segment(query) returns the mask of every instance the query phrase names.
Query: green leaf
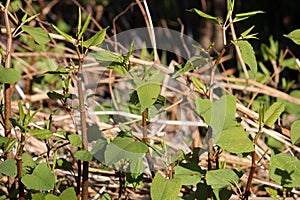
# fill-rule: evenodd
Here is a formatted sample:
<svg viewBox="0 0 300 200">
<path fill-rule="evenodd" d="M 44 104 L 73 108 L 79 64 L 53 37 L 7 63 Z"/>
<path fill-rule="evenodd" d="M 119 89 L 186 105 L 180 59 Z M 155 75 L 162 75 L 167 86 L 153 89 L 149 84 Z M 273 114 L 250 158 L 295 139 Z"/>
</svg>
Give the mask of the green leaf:
<svg viewBox="0 0 300 200">
<path fill-rule="evenodd" d="M 291 132 L 290 130 L 291 140 L 294 145 L 295 144 L 300 142 L 300 120 L 298 120 L 294 122 L 293 123 L 291 126 Z"/>
<path fill-rule="evenodd" d="M 8 159 L 1 163 L 0 164 L 0 173 L 2 173 L 3 174 L 14 178 L 17 174 L 17 170 L 16 161 L 14 159 L 10 158 L 8 158 Z"/>
<path fill-rule="evenodd" d="M 248 35 L 253 29 L 255 26 L 253 26 L 251 27 L 242 33 L 241 34 L 242 39 L 258 39 L 258 38 L 254 36 L 257 35 L 257 33 L 252 34 Z"/>
<path fill-rule="evenodd" d="M 182 180 L 177 178 L 169 179 L 165 179 L 160 173 L 156 173 L 156 174 L 152 182 L 151 188 L 150 189 L 150 193 L 152 200 L 174 200 L 179 193 L 182 185 Z"/>
<path fill-rule="evenodd" d="M 72 164 L 65 159 L 63 158 L 59 158 L 58 160 L 57 158 L 56 164 L 56 168 L 61 169 L 68 171 L 71 171 L 72 169 Z"/>
<path fill-rule="evenodd" d="M 52 100 L 61 100 L 65 97 L 63 95 L 54 91 L 49 91 L 51 92 L 47 92 L 47 96 Z"/>
<path fill-rule="evenodd" d="M 276 189 L 269 187 L 265 187 L 265 189 L 269 195 L 274 199 L 272 200 L 279 200 L 281 199 L 277 197 L 278 195 L 278 193 Z"/>
<path fill-rule="evenodd" d="M 47 195 L 46 193 L 42 192 L 39 193 L 31 194 L 32 198 L 32 200 L 45 200 Z"/>
<path fill-rule="evenodd" d="M 77 37 L 79 39 L 81 39 L 83 34 L 84 34 L 88 27 L 90 23 L 92 16 L 90 12 L 88 16 L 86 19 L 82 28 L 81 29 L 81 25 L 78 24 L 78 29 L 79 33 Z M 80 22 L 82 21 L 78 22 L 78 23 L 82 23 Z"/>
<path fill-rule="evenodd" d="M 148 151 L 148 147 L 145 143 L 135 141 L 131 138 L 127 137 L 116 137 L 113 141 L 107 145 L 106 150 L 104 155 L 105 157 L 105 162 L 107 165 L 115 163 L 123 159 L 137 159 L 143 157 L 143 155 Z"/>
<path fill-rule="evenodd" d="M 81 149 L 82 145 L 82 141 L 80 135 L 76 134 L 70 134 L 69 136 L 68 134 L 68 139 L 70 142 L 74 147 L 80 147 Z"/>
<path fill-rule="evenodd" d="M 23 174 L 28 174 L 30 172 L 31 174 L 32 170 L 36 167 L 36 164 L 33 159 L 28 153 L 24 152 L 22 155 L 22 168 Z"/>
<path fill-rule="evenodd" d="M 286 67 L 293 70 L 298 70 L 299 68 L 298 64 L 297 63 L 296 58 L 292 57 L 291 58 L 287 58 L 282 61 L 281 65 L 282 67 Z"/>
<path fill-rule="evenodd" d="M 176 78 L 182 74 L 186 72 L 188 72 L 192 70 L 201 68 L 202 67 L 207 64 L 208 64 L 209 60 L 209 58 L 204 56 L 193 56 L 187 61 L 183 68 L 180 69 L 173 74 L 172 78 Z"/>
<path fill-rule="evenodd" d="M 282 186 L 288 188 L 296 187 L 300 187 L 300 161 L 295 157 L 293 157 L 283 153 L 279 153 L 281 154 L 273 155 L 271 157 L 269 168 L 269 174 L 270 178 Z"/>
<path fill-rule="evenodd" d="M 81 9 L 82 8 L 78 7 L 78 17 L 77 30 L 77 34 L 80 35 L 79 33 L 81 32 L 82 28 L 82 16 Z M 77 37 L 80 38 L 82 37 Z"/>
<path fill-rule="evenodd" d="M 50 25 L 61 35 L 68 41 L 72 43 L 73 41 L 73 37 L 64 32 L 54 25 L 52 24 Z"/>
<path fill-rule="evenodd" d="M 122 62 L 122 56 L 119 54 L 117 54 L 107 50 L 98 50 L 100 51 L 90 53 L 89 56 L 94 57 L 99 64 L 104 64 L 119 63 L 121 66 Z"/>
<path fill-rule="evenodd" d="M 264 13 L 266 12 L 262 11 L 250 11 L 252 12 L 242 13 L 236 14 L 235 19 L 234 17 L 233 22 L 236 22 L 244 20 L 249 18 L 257 14 Z"/>
<path fill-rule="evenodd" d="M 132 159 L 130 162 L 130 173 L 132 178 L 137 179 L 144 171 L 145 167 L 144 166 L 143 159 L 142 157 L 138 157 L 140 158 Z"/>
<path fill-rule="evenodd" d="M 101 199 L 104 200 L 111 200 L 112 199 L 109 194 L 105 193 L 102 197 Z"/>
<path fill-rule="evenodd" d="M 20 80 L 21 78 L 21 76 L 18 71 L 17 71 L 13 68 L 0 68 L 0 83 L 13 84 Z"/>
<path fill-rule="evenodd" d="M 91 155 L 92 153 L 93 157 L 97 159 L 98 161 L 103 162 L 105 161 L 104 157 L 104 153 L 106 148 L 107 143 L 107 139 L 106 141 L 105 139 L 100 137 L 93 146 L 92 150 L 91 151 Z"/>
<path fill-rule="evenodd" d="M 59 197 L 52 194 L 48 194 L 45 198 L 45 200 L 60 200 L 60 198 Z"/>
<path fill-rule="evenodd" d="M 28 33 L 35 41 L 36 42 L 41 45 L 45 45 L 47 43 L 51 40 L 47 32 L 39 27 L 32 27 L 27 25 L 23 25 L 22 28 L 23 31 Z"/>
<path fill-rule="evenodd" d="M 75 187 L 70 187 L 66 189 L 60 194 L 59 198 L 62 200 L 75 200 L 77 199 L 76 194 L 74 188 Z"/>
<path fill-rule="evenodd" d="M 229 127 L 231 127 L 235 120 L 236 105 L 236 101 L 235 97 L 230 95 L 227 95 L 220 98 L 220 99 L 213 103 L 211 103 L 208 99 L 204 99 L 198 98 L 196 102 L 196 111 L 199 115 L 203 117 L 205 122 L 210 126 L 212 127 L 213 131 L 213 138 L 217 141 L 219 137 L 221 132 Z"/>
<path fill-rule="evenodd" d="M 182 180 L 182 184 L 185 185 L 195 185 L 200 182 L 203 175 L 200 171 L 197 171 L 180 166 L 176 166 L 174 169 L 175 171 L 174 178 L 178 178 Z"/>
<path fill-rule="evenodd" d="M 89 151 L 83 150 L 78 150 L 74 155 L 75 158 L 79 160 L 86 161 L 91 161 L 93 157 L 91 153 Z"/>
<path fill-rule="evenodd" d="M 55 199 L 60 200 L 75 200 L 77 199 L 75 191 L 73 187 L 70 187 L 66 189 L 59 195 L 59 197 L 56 196 L 52 194 L 48 194 L 45 199 L 46 200 L 53 200 L 51 199 L 57 200 Z"/>
<path fill-rule="evenodd" d="M 220 133 L 220 137 L 218 139 L 215 143 L 221 147 L 221 148 L 226 150 L 232 153 L 237 153 L 235 154 L 241 153 L 250 152 L 254 151 L 254 147 L 252 142 L 249 138 L 247 133 L 244 130 L 242 126 L 232 126 L 234 127 L 230 127 L 224 130 Z"/>
<path fill-rule="evenodd" d="M 25 117 L 24 110 L 22 104 L 22 103 L 20 100 L 18 103 L 19 112 L 19 116 L 21 123 L 22 127 L 24 124 L 23 124 Z"/>
<path fill-rule="evenodd" d="M 140 85 L 138 85 L 137 88 L 137 92 L 140 104 L 141 104 L 141 112 L 142 112 L 147 108 L 148 108 L 153 105 L 156 101 L 160 93 L 160 84 L 158 83 L 152 82 L 147 82 Z"/>
<path fill-rule="evenodd" d="M 43 191 L 52 190 L 54 189 L 55 177 L 51 170 L 48 168 L 46 163 L 42 163 L 35 167 L 35 168 L 32 174 L 28 174 L 23 177 L 22 178 L 22 182 L 27 188 L 28 189 L 41 190 Z"/>
<path fill-rule="evenodd" d="M 32 130 L 29 130 L 30 135 L 33 136 L 37 136 L 38 138 L 43 140 L 49 138 L 53 135 L 53 132 L 51 130 L 45 129 L 36 129 Z"/>
<path fill-rule="evenodd" d="M 91 47 L 92 46 L 96 46 L 101 44 L 104 40 L 106 33 L 107 28 L 105 28 L 98 32 L 89 39 L 83 42 L 83 46 L 87 48 Z"/>
<path fill-rule="evenodd" d="M 197 9 L 194 8 L 188 11 L 193 12 L 195 12 L 200 16 L 206 19 L 207 19 L 212 22 L 219 25 L 222 25 L 222 22 L 219 18 L 215 17 L 214 17 L 203 12 Z"/>
<path fill-rule="evenodd" d="M 191 79 L 193 83 L 193 84 L 197 90 L 198 89 L 199 91 L 203 91 L 206 92 L 207 90 L 207 88 L 205 84 L 203 83 L 198 79 L 194 77 L 191 78 Z"/>
<path fill-rule="evenodd" d="M 287 35 L 283 35 L 286 37 L 290 39 L 295 43 L 298 45 L 300 45 L 300 29 L 297 29 L 291 32 Z"/>
<path fill-rule="evenodd" d="M 216 170 L 211 170 L 207 171 L 206 176 L 206 180 L 208 185 L 209 185 L 214 189 L 218 189 L 225 188 L 229 186 L 234 187 L 238 184 L 240 178 L 238 172 L 234 171 L 236 170 L 228 169 L 220 169 Z"/>
<path fill-rule="evenodd" d="M 276 121 L 280 116 L 284 110 L 285 109 L 284 106 L 284 102 L 282 101 L 278 102 L 274 102 L 276 103 L 272 104 L 270 108 L 268 108 L 264 115 L 264 124 L 271 127 L 272 126 L 273 126 Z"/>
<path fill-rule="evenodd" d="M 242 58 L 246 64 L 250 67 L 250 72 L 251 78 L 254 78 L 257 72 L 257 63 L 254 50 L 253 49 L 251 45 L 248 41 L 242 40 L 238 40 L 240 41 L 233 42 L 233 44 L 239 47 L 241 51 L 242 57 Z"/>
</svg>

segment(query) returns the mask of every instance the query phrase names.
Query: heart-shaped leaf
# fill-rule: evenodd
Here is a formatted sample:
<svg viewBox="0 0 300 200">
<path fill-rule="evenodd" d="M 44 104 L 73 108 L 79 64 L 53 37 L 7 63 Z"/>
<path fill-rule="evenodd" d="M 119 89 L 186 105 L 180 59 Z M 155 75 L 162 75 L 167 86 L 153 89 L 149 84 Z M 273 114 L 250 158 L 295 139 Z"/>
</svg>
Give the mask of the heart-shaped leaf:
<svg viewBox="0 0 300 200">
<path fill-rule="evenodd" d="M 240 178 L 238 173 L 234 170 L 230 169 L 219 169 L 217 170 L 213 170 L 207 171 L 206 176 L 206 180 L 208 185 L 211 185 L 213 189 L 219 189 L 224 188 L 228 186 L 236 186 L 239 181 Z"/>
<path fill-rule="evenodd" d="M 23 177 L 22 178 L 22 182 L 28 189 L 41 190 L 45 191 L 50 190 L 51 190 L 54 188 L 55 178 L 54 174 L 52 172 L 48 167 L 46 163 L 42 163 L 35 167 L 35 168 L 32 174 L 28 174 Z"/>
<path fill-rule="evenodd" d="M 116 137 L 113 142 L 109 143 L 106 148 L 105 155 L 105 163 L 108 164 L 112 164 L 117 162 L 123 159 L 137 159 L 142 157 L 148 150 L 148 146 L 144 143 L 135 141 L 131 138 L 127 137 Z"/>
<path fill-rule="evenodd" d="M 281 185 L 281 186 L 290 188 L 295 187 L 300 187 L 300 161 L 295 157 L 282 153 L 279 154 L 271 156 L 269 171 L 270 178 Z"/>
<path fill-rule="evenodd" d="M 152 82 L 148 83 L 144 83 L 141 85 L 137 87 L 137 92 L 138 96 L 141 106 L 141 112 L 142 112 L 147 108 L 148 108 L 153 105 L 156 101 L 160 93 L 160 84 L 158 83 Z"/>
<path fill-rule="evenodd" d="M 1 163 L 0 164 L 0 173 L 4 174 L 11 177 L 15 177 L 17 174 L 17 170 L 16 161 L 14 159 L 10 158 L 8 158 L 8 159 Z"/>
<path fill-rule="evenodd" d="M 178 178 L 169 179 L 165 179 L 161 174 L 157 173 L 156 174 L 153 180 L 150 190 L 150 192 L 152 200 L 174 200 L 179 193 L 182 185 L 182 180 Z"/>
</svg>

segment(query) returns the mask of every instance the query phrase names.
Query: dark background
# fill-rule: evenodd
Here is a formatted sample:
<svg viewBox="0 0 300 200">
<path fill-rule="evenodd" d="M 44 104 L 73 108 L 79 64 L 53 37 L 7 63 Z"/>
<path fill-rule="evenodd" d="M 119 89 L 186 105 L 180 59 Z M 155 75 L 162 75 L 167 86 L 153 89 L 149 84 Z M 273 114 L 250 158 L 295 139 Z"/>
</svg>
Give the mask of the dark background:
<svg viewBox="0 0 300 200">
<path fill-rule="evenodd" d="M 279 41 L 280 48 L 284 49 L 288 46 L 298 57 L 300 53 L 298 46 L 282 35 L 287 34 L 295 29 L 300 28 L 300 11 L 299 13 L 300 4 L 300 0 L 289 0 L 285 1 L 277 0 L 236 0 L 235 7 L 235 13 L 261 10 L 266 13 L 257 15 L 252 18 L 235 24 L 237 34 L 241 33 L 253 25 L 256 25 L 253 31 L 258 33 L 259 41 L 251 40 L 258 56 L 260 55 L 259 46 L 262 43 L 268 43 L 268 38 L 272 35 L 274 39 Z M 221 0 L 148 0 L 154 26 L 166 26 L 171 29 L 180 30 L 180 25 L 177 19 L 180 18 L 185 27 L 185 34 L 191 36 L 206 48 L 212 41 L 216 42 L 216 48 L 219 49 L 218 44 L 220 40 L 218 33 L 220 29 L 201 17 L 194 13 L 186 11 L 192 8 L 197 8 L 211 15 L 223 18 L 226 16 L 227 8 L 226 9 L 227 0 Z M 104 0 L 90 1 L 82 0 L 78 2 L 90 12 L 96 13 L 100 6 L 103 11 L 102 16 L 98 22 L 104 27 L 109 26 L 112 28 L 112 22 L 114 17 L 123 11 L 127 6 L 136 1 L 124 0 Z M 145 26 L 144 18 L 141 14 L 139 7 L 135 5 L 116 21 L 117 29 L 118 32 L 134 28 Z M 73 27 L 76 27 L 77 19 L 77 6 L 70 0 L 66 1 L 60 1 L 53 10 L 69 24 Z M 112 35 L 112 29 L 107 32 Z"/>
</svg>

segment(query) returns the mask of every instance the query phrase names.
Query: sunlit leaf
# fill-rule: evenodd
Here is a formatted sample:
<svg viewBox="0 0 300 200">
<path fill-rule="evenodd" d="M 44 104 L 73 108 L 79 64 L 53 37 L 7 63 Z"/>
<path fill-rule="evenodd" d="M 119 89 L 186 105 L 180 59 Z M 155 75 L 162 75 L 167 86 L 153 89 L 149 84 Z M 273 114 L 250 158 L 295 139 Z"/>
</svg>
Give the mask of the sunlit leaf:
<svg viewBox="0 0 300 200">
<path fill-rule="evenodd" d="M 52 27 L 61 35 L 68 41 L 72 43 L 73 41 L 73 37 L 70 35 L 69 35 L 61 30 L 57 27 L 55 25 L 51 24 Z"/>
<path fill-rule="evenodd" d="M 270 178 L 279 184 L 284 187 L 292 188 L 293 187 L 300 187 L 300 161 L 295 157 L 282 153 L 276 155 L 272 155 L 271 158 L 269 168 L 269 174 Z"/>
<path fill-rule="evenodd" d="M 265 187 L 265 189 L 269 195 L 274 199 L 272 200 L 280 200 L 280 198 L 278 198 L 278 194 L 277 189 L 269 187 Z"/>
<path fill-rule="evenodd" d="M 82 141 L 80 135 L 76 134 L 70 134 L 69 136 L 68 134 L 68 139 L 73 146 L 78 147 L 82 147 Z"/>
<path fill-rule="evenodd" d="M 20 73 L 13 68 L 0 68 L 0 83 L 14 84 L 15 83 L 21 79 L 21 77 Z"/>
<path fill-rule="evenodd" d="M 197 90 L 198 89 L 200 91 L 204 91 L 204 93 L 207 89 L 206 85 L 198 79 L 194 77 L 191 78 L 191 79 L 193 83 L 193 84 Z"/>
<path fill-rule="evenodd" d="M 220 99 L 215 102 L 211 103 L 208 99 L 204 99 L 198 98 L 196 102 L 196 112 L 201 116 L 202 116 L 207 124 L 212 127 L 213 131 L 213 138 L 217 141 L 219 137 L 221 132 L 229 127 L 231 127 L 234 122 L 235 122 L 236 102 L 235 97 L 230 95 L 227 95 L 220 98 Z"/>
<path fill-rule="evenodd" d="M 43 140 L 44 139 L 50 138 L 53 134 L 54 133 L 50 130 L 46 129 L 35 129 L 31 130 L 30 128 L 29 132 L 31 136 L 36 136 L 41 139 Z"/>
<path fill-rule="evenodd" d="M 270 108 L 268 108 L 264 115 L 264 124 L 268 126 L 273 126 L 276 121 L 280 116 L 284 110 L 285 109 L 284 106 L 284 102 L 282 101 L 278 102 L 274 102 L 276 103 L 272 104 Z"/>
<path fill-rule="evenodd" d="M 137 88 L 137 92 L 140 104 L 141 104 L 141 112 L 142 112 L 147 108 L 148 108 L 153 105 L 156 101 L 160 93 L 160 85 L 159 83 L 155 83 L 147 82 L 143 84 L 138 86 Z"/>
<path fill-rule="evenodd" d="M 55 199 L 60 200 L 75 200 L 77 199 L 76 194 L 74 188 L 75 187 L 70 187 L 66 189 L 58 196 L 56 196 L 52 194 L 48 194 L 45 199 L 46 200 L 57 200 Z"/>
<path fill-rule="evenodd" d="M 236 14 L 234 20 L 233 18 L 233 22 L 236 22 L 244 20 L 249 18 L 257 14 L 264 13 L 266 12 L 262 11 L 250 11 L 252 12 L 242 13 Z"/>
<path fill-rule="evenodd" d="M 174 178 L 178 178 L 182 180 L 182 184 L 185 185 L 195 185 L 200 182 L 203 175 L 200 171 L 197 171 L 180 166 L 176 166 L 174 169 L 175 172 L 174 177 Z"/>
<path fill-rule="evenodd" d="M 137 159 L 142 157 L 148 150 L 148 146 L 144 143 L 135 141 L 131 138 L 127 137 L 116 137 L 113 141 L 106 146 L 106 150 L 104 155 L 105 157 L 105 161 L 106 165 L 115 163 L 123 159 Z"/>
<path fill-rule="evenodd" d="M 249 139 L 248 135 L 244 130 L 242 126 L 233 126 L 221 131 L 219 138 L 216 142 L 217 146 L 218 145 L 223 149 L 232 153 L 242 153 L 255 151 L 254 150 L 253 142 Z"/>
<path fill-rule="evenodd" d="M 204 56 L 193 56 L 186 62 L 182 68 L 175 72 L 172 78 L 176 78 L 182 74 L 186 72 L 188 72 L 192 70 L 201 68 L 202 67 L 207 64 L 208 64 L 209 60 L 209 58 Z"/>
<path fill-rule="evenodd" d="M 300 120 L 298 120 L 294 122 L 293 123 L 291 127 L 290 136 L 291 134 L 291 140 L 293 144 L 299 143 L 300 141 Z"/>
<path fill-rule="evenodd" d="M 92 16 L 90 12 L 87 18 L 86 18 L 83 27 L 82 25 L 82 29 L 79 25 L 78 23 L 78 28 L 79 33 L 77 37 L 79 39 L 81 39 L 83 34 L 84 34 L 88 27 L 90 23 Z M 78 22 L 79 23 L 82 23 L 80 22 L 82 21 Z"/>
<path fill-rule="evenodd" d="M 14 178 L 17 174 L 17 170 L 16 161 L 14 159 L 10 158 L 8 158 L 8 159 L 0 163 L 0 173 L 2 173 L 3 174 Z"/>
<path fill-rule="evenodd" d="M 239 181 L 240 177 L 238 176 L 240 176 L 237 172 L 237 171 L 230 169 L 220 169 L 216 170 L 211 170 L 207 171 L 206 176 L 206 180 L 208 185 L 209 185 L 214 189 L 219 189 L 224 188 L 229 186 L 234 187 L 236 186 Z"/>
<path fill-rule="evenodd" d="M 156 174 L 152 182 L 151 188 L 150 189 L 151 199 L 154 200 L 174 200 L 179 193 L 182 185 L 182 180 L 178 178 L 169 179 L 165 179 L 160 173 L 156 173 Z"/>
<path fill-rule="evenodd" d="M 281 66 L 286 67 L 293 70 L 299 70 L 300 67 L 299 67 L 297 63 L 296 58 L 292 57 L 291 58 L 287 58 L 282 61 Z"/>
<path fill-rule="evenodd" d="M 91 47 L 92 46 L 96 46 L 101 44 L 104 40 L 106 34 L 106 30 L 108 29 L 102 29 L 102 30 L 98 32 L 90 38 L 87 40 L 83 42 L 83 46 L 87 48 Z"/>
<path fill-rule="evenodd" d="M 242 33 L 241 32 L 242 39 L 258 39 L 258 38 L 254 36 L 258 34 L 259 33 L 249 34 L 253 29 L 255 26 L 253 26 L 251 27 Z"/>
<path fill-rule="evenodd" d="M 75 158 L 79 160 L 86 161 L 91 161 L 93 157 L 91 153 L 89 151 L 83 150 L 78 150 L 74 155 Z"/>
<path fill-rule="evenodd" d="M 300 45 L 300 29 L 297 29 L 291 32 L 287 35 L 283 35 L 286 37 L 290 39 L 295 43 L 298 45 Z"/>
<path fill-rule="evenodd" d="M 28 33 L 35 41 L 36 42 L 41 45 L 45 45 L 47 43 L 51 40 L 47 32 L 46 31 L 39 27 L 32 27 L 27 25 L 23 25 L 22 28 L 23 31 Z"/>
<path fill-rule="evenodd" d="M 22 182 L 28 189 L 41 190 L 45 191 L 54 189 L 55 177 L 51 170 L 48 167 L 46 163 L 41 163 L 35 168 L 32 174 L 26 174 L 26 175 L 22 177 Z"/>
<path fill-rule="evenodd" d="M 222 25 L 222 22 L 219 18 L 215 17 L 214 17 L 203 12 L 197 9 L 194 8 L 188 11 L 193 12 L 195 12 L 200 16 L 206 19 L 207 19 L 212 22 L 219 25 Z"/>
<path fill-rule="evenodd" d="M 251 45 L 248 41 L 242 40 L 238 40 L 240 41 L 233 42 L 233 44 L 237 45 L 240 49 L 241 50 L 242 58 L 246 64 L 250 67 L 250 74 L 252 78 L 254 78 L 256 74 L 257 70 L 257 63 L 254 50 L 253 49 Z"/>
</svg>

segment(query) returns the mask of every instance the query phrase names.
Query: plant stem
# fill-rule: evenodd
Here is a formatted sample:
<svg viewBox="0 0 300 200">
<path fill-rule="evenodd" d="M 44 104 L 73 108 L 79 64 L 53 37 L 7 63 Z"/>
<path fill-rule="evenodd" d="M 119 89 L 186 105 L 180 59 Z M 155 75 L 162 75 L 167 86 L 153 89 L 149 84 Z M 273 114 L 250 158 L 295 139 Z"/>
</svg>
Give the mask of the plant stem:
<svg viewBox="0 0 300 200">
<path fill-rule="evenodd" d="M 12 126 L 10 121 L 11 115 L 11 98 L 13 87 L 9 84 L 5 83 L 4 86 L 4 103 L 5 101 L 4 110 L 4 127 L 5 137 L 11 137 L 11 130 Z M 12 31 L 9 18 L 9 13 L 8 8 L 10 4 L 10 0 L 7 0 L 6 3 L 4 10 L 4 19 L 7 36 L 6 51 L 5 68 L 11 68 L 11 63 L 13 49 L 12 51 L 12 42 L 13 40 Z M 13 177 L 8 177 L 8 187 L 9 193 L 14 181 Z M 12 158 L 13 154 L 11 152 L 7 154 L 7 158 Z"/>
<path fill-rule="evenodd" d="M 77 164 L 78 170 L 77 168 L 78 173 L 76 183 L 77 181 L 76 190 L 76 195 L 78 200 L 80 199 L 80 195 L 81 181 L 81 166 L 82 164 L 80 159 L 79 161 L 78 159 Z"/>
<path fill-rule="evenodd" d="M 6 54 L 5 64 L 5 68 L 11 68 L 11 64 L 12 48 L 12 40 L 13 40 L 10 23 L 8 15 L 8 8 L 10 4 L 10 0 L 8 0 L 6 3 L 6 4 L 4 12 L 4 18 L 7 35 Z M 5 84 L 5 90 L 4 94 L 5 98 L 5 135 L 6 137 L 10 136 L 11 130 L 11 125 L 10 121 L 11 115 L 11 99 L 12 87 L 9 85 L 11 84 Z"/>
<path fill-rule="evenodd" d="M 248 200 L 249 195 L 250 197 L 250 192 L 251 186 L 255 171 L 256 167 L 257 167 L 256 163 L 255 159 L 256 161 L 256 154 L 255 151 L 251 152 L 252 162 L 252 163 L 248 179 L 246 186 L 245 192 L 242 199 L 244 200 Z"/>
<path fill-rule="evenodd" d="M 87 127 L 86 122 L 86 112 L 84 98 L 82 82 L 82 72 L 83 58 L 80 53 L 78 53 L 79 59 L 79 65 L 78 63 L 79 68 L 78 72 L 77 81 L 78 92 L 79 98 L 80 124 L 82 136 L 82 150 L 88 151 Z M 88 178 L 89 162 L 87 161 L 83 161 L 82 178 L 82 199 L 84 200 L 88 200 Z M 78 51 L 76 52 L 79 52 L 79 48 Z"/>
<path fill-rule="evenodd" d="M 143 134 L 143 142 L 147 144 L 148 144 L 147 127 L 147 109 L 145 109 L 142 114 L 142 118 Z M 146 154 L 146 157 L 152 177 L 154 177 L 155 173 L 154 172 L 154 167 L 153 160 L 150 153 L 149 148 Z"/>
<path fill-rule="evenodd" d="M 18 155 L 16 156 L 17 164 L 17 172 L 18 184 L 19 196 L 19 200 L 25 200 L 24 185 L 21 181 L 22 175 L 22 155 L 24 146 L 25 145 L 21 144 Z M 22 136 L 22 140 L 23 140 L 23 137 L 25 140 L 25 137 Z M 20 141 L 23 143 L 25 141 Z"/>
</svg>

